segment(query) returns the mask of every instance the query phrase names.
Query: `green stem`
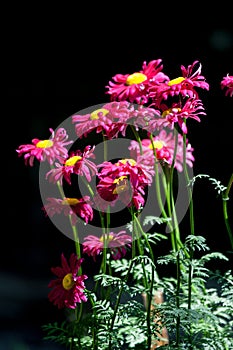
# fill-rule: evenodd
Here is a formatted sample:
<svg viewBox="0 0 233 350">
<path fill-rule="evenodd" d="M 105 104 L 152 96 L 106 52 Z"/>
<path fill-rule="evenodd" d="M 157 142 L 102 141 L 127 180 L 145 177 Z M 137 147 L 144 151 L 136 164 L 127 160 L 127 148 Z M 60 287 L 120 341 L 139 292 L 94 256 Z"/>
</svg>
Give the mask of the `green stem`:
<svg viewBox="0 0 233 350">
<path fill-rule="evenodd" d="M 175 212 L 174 204 L 172 208 L 172 203 L 174 203 L 173 198 L 173 191 L 172 186 L 171 175 L 170 173 L 168 177 L 167 175 L 166 193 L 167 208 L 169 216 L 170 217 L 172 218 L 172 225 L 169 227 L 172 229 L 170 233 L 171 235 L 171 240 L 173 251 L 177 251 L 178 249 L 178 245 L 177 238 L 176 233 L 175 235 L 176 230 L 174 227 L 174 210 Z"/>
<path fill-rule="evenodd" d="M 147 314 L 146 322 L 147 321 L 148 338 L 147 340 L 148 350 L 152 349 L 151 348 L 152 335 L 151 334 L 151 309 L 152 297 L 153 291 L 154 273 L 154 266 L 152 265 L 151 283 L 150 290 L 150 291 L 148 295 L 149 299 L 148 297 Z"/>
<path fill-rule="evenodd" d="M 94 193 L 90 185 L 87 181 L 83 175 L 81 178 L 81 179 L 86 186 L 93 200 L 94 196 Z M 103 214 L 99 208 L 98 209 L 100 210 L 98 210 L 101 222 L 101 226 L 103 230 L 104 233 L 105 231 L 104 227 L 105 228 L 104 218 Z"/>
<path fill-rule="evenodd" d="M 127 283 L 129 277 L 134 261 L 136 258 L 131 260 L 127 273 L 121 284 L 121 287 L 118 294 L 115 306 L 113 315 L 112 317 L 110 326 L 109 331 L 110 340 L 109 341 L 109 350 L 112 350 L 111 337 L 111 333 L 113 329 L 115 320 L 116 318 L 117 312 L 120 302 L 124 287 L 125 283 Z"/>
<path fill-rule="evenodd" d="M 147 236 L 143 230 L 137 216 L 135 215 L 137 214 L 134 214 L 134 218 L 137 224 L 138 228 L 139 229 L 142 236 L 145 240 L 147 247 L 149 251 L 151 260 L 154 261 L 154 256 L 153 251 L 149 242 L 147 238 Z"/>
<path fill-rule="evenodd" d="M 178 136 L 179 134 L 176 128 L 174 130 L 175 138 L 175 142 L 173 158 L 170 173 L 170 196 L 172 211 L 172 216 L 174 224 L 174 230 L 176 238 L 176 248 L 177 250 L 184 246 L 183 245 L 181 242 L 180 237 L 179 225 L 178 224 L 176 211 L 174 203 L 174 196 L 173 191 L 174 185 L 173 187 L 174 175 L 175 163 L 176 159 L 178 144 Z"/>
<path fill-rule="evenodd" d="M 105 138 L 103 131 L 102 134 L 103 138 L 104 150 L 104 161 L 107 161 L 108 158 L 107 153 L 107 149 L 106 136 Z"/>
<path fill-rule="evenodd" d="M 233 172 L 228 183 L 227 188 L 222 197 L 223 203 L 223 214 L 225 223 L 229 238 L 231 245 L 232 250 L 233 248 L 233 235 L 228 218 L 228 214 L 227 205 L 229 198 L 229 194 L 233 181 Z"/>
<path fill-rule="evenodd" d="M 187 134 L 183 133 L 183 166 L 186 182 L 188 192 L 189 200 L 189 205 L 190 231 L 191 235 L 195 235 L 194 218 L 194 213 L 193 200 L 191 187 L 187 185 L 190 183 L 190 179 L 188 173 L 186 161 L 186 135 Z M 192 283 L 193 271 L 192 262 L 194 254 L 194 251 L 192 246 L 190 246 L 189 268 L 188 273 L 188 309 L 191 310 L 192 296 Z M 189 338 L 191 344 L 192 342 L 192 338 L 191 334 L 192 334 L 191 324 L 190 323 L 190 327 Z M 185 122 L 186 124 L 186 119 Z"/>
<path fill-rule="evenodd" d="M 154 162 L 155 180 L 155 188 L 158 204 L 163 218 L 168 219 L 168 216 L 165 210 L 162 199 L 161 194 L 160 181 L 159 174 L 158 163 L 156 155 L 156 150 L 154 146 L 153 134 L 150 134 L 150 138 L 152 146 L 154 156 L 155 160 Z M 171 235 L 171 243 L 174 250 L 174 244 L 173 229 L 172 225 L 170 221 L 168 221 L 168 225 L 170 229 Z"/>
<path fill-rule="evenodd" d="M 96 325 L 94 322 L 94 327 L 93 325 L 91 328 L 92 336 L 92 345 L 93 343 L 92 349 L 94 350 L 98 350 L 98 338 L 96 332 Z M 88 294 L 88 300 L 89 300 L 91 304 L 94 317 L 94 321 L 96 323 L 97 316 L 96 312 L 95 305 L 93 298 L 89 292 Z"/>
<path fill-rule="evenodd" d="M 136 131 L 134 126 L 130 125 L 132 131 L 134 135 L 136 140 L 137 140 L 138 144 L 139 144 L 140 154 L 141 155 L 143 154 L 142 143 L 141 144 L 141 139 L 137 131 Z"/>
<path fill-rule="evenodd" d="M 180 263 L 180 259 L 179 252 L 177 252 L 176 267 L 177 265 L 177 280 L 176 297 L 176 306 L 178 310 L 180 306 L 180 295 L 179 297 L 180 292 L 181 276 Z M 180 317 L 178 314 L 176 321 L 176 346 L 179 347 L 180 339 Z"/>
<path fill-rule="evenodd" d="M 139 236 L 138 233 L 137 227 L 136 227 L 134 219 L 135 215 L 132 208 L 130 208 L 131 212 L 132 221 L 133 225 L 133 234 L 135 231 L 135 238 L 137 242 L 138 251 L 140 256 L 143 256 L 144 254 L 144 252 L 141 245 L 141 241 Z M 143 282 L 144 286 L 148 291 L 148 283 L 145 269 L 144 260 L 143 260 L 141 264 L 142 265 L 143 275 Z"/>
<path fill-rule="evenodd" d="M 77 227 L 76 226 L 72 224 L 71 217 L 69 214 L 69 218 L 73 233 L 75 244 L 76 254 L 79 260 L 81 258 L 81 254 L 80 243 L 78 235 Z M 81 266 L 80 269 L 81 271 Z"/>
<path fill-rule="evenodd" d="M 189 204 L 190 222 L 190 229 L 191 235 L 195 235 L 194 222 L 194 213 L 193 202 L 191 186 L 188 186 L 189 182 L 190 184 L 190 179 L 188 174 L 186 160 L 186 134 L 183 134 L 183 166 L 186 182 L 188 191 L 189 199 Z"/>
</svg>

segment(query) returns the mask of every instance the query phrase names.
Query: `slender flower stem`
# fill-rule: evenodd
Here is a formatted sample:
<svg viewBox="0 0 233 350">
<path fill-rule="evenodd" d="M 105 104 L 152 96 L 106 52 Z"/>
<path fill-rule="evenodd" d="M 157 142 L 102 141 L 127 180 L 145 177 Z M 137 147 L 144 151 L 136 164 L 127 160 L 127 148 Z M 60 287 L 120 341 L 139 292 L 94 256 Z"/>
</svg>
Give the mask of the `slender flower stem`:
<svg viewBox="0 0 233 350">
<path fill-rule="evenodd" d="M 76 253 L 76 254 L 79 260 L 81 258 L 81 254 L 80 243 L 78 235 L 77 227 L 76 226 L 72 224 L 71 220 L 71 216 L 69 214 L 69 217 L 73 233 L 75 243 Z M 81 271 L 81 266 L 80 269 Z"/>
<path fill-rule="evenodd" d="M 135 215 L 132 208 L 131 209 L 132 220 L 133 226 L 133 232 L 136 233 L 135 236 L 135 238 L 137 242 L 138 251 L 140 256 L 143 256 L 144 254 L 143 248 L 142 248 L 141 244 L 140 235 L 139 237 L 137 226 L 135 225 L 135 221 L 134 219 Z M 141 266 L 142 264 L 143 276 L 143 283 L 146 289 L 148 290 L 148 282 L 145 269 L 144 261 L 142 261 Z"/>
<path fill-rule="evenodd" d="M 118 294 L 115 306 L 113 315 L 112 317 L 110 326 L 109 331 L 110 338 L 109 345 L 109 350 L 111 350 L 111 333 L 113 329 L 115 320 L 116 318 L 117 312 L 120 302 L 124 287 L 124 284 L 127 283 L 132 267 L 134 262 L 137 257 L 133 259 L 132 259 L 129 266 L 127 273 L 121 284 L 121 287 Z"/>
<path fill-rule="evenodd" d="M 147 238 L 147 236 L 143 230 L 137 216 L 135 215 L 137 214 L 134 214 L 134 218 L 137 224 L 138 228 L 139 229 L 142 236 L 145 240 L 147 247 L 149 251 L 151 260 L 154 261 L 154 256 L 153 251 L 149 242 Z"/>
<path fill-rule="evenodd" d="M 192 235 L 195 235 L 194 222 L 194 211 L 193 204 L 192 191 L 190 186 L 187 185 L 190 183 L 189 173 L 188 175 L 186 160 L 186 134 L 183 134 L 183 167 L 186 180 L 187 187 L 189 198 L 189 204 L 190 222 L 190 231 Z"/>
<path fill-rule="evenodd" d="M 74 225 L 73 224 L 71 219 L 71 215 L 69 215 L 69 219 L 70 223 L 73 233 L 75 244 L 76 254 L 79 260 L 81 258 L 81 254 L 80 245 L 78 234 L 77 227 Z M 64 192 L 62 187 L 59 181 L 57 181 L 57 185 L 62 198 L 64 198 Z M 79 274 L 80 275 L 82 274 L 82 270 L 80 265 Z"/>
<path fill-rule="evenodd" d="M 156 148 L 155 150 L 153 136 L 154 135 L 150 134 L 150 138 L 154 156 L 155 160 L 154 161 L 155 181 L 155 188 L 158 204 L 162 214 L 163 218 L 168 219 L 168 216 L 165 210 L 163 203 L 161 194 L 160 181 L 158 163 L 156 153 Z M 175 249 L 174 244 L 173 229 L 172 225 L 170 221 L 168 221 L 168 225 L 170 229 L 171 235 L 171 240 L 172 248 Z"/>
<path fill-rule="evenodd" d="M 140 136 L 139 135 L 137 131 L 136 131 L 134 126 L 130 125 L 132 131 L 135 137 L 135 138 L 137 141 L 139 145 L 140 153 L 142 156 L 143 152 L 142 145 Z"/>
<path fill-rule="evenodd" d="M 151 307 L 153 291 L 154 273 L 154 266 L 152 265 L 151 282 L 150 291 L 148 295 L 147 315 L 146 321 L 147 319 L 147 325 L 148 335 L 147 342 L 148 350 L 152 349 L 151 348 L 151 343 L 152 339 L 151 332 Z"/>
<path fill-rule="evenodd" d="M 166 196 L 168 212 L 169 216 L 173 219 L 173 222 L 170 228 L 172 228 L 171 233 L 171 239 L 172 247 L 174 251 L 177 251 L 178 249 L 177 237 L 175 233 L 177 229 L 178 228 L 174 229 L 174 210 L 175 212 L 174 204 L 172 207 L 172 203 L 174 203 L 173 198 L 173 190 L 170 176 L 169 176 L 167 181 L 166 192 Z"/>
<path fill-rule="evenodd" d="M 92 350 L 98 350 L 98 338 L 96 332 L 96 326 L 95 323 L 93 327 L 91 327 L 92 337 L 92 341 L 93 347 L 92 345 Z M 93 298 L 89 292 L 88 294 L 88 300 L 89 300 L 91 304 L 94 317 L 94 322 L 96 322 L 97 316 L 96 312 L 95 305 Z"/>
<path fill-rule="evenodd" d="M 233 249 L 233 234 L 230 225 L 228 217 L 228 212 L 227 205 L 229 198 L 229 194 L 231 187 L 233 183 L 233 172 L 230 178 L 226 189 L 222 197 L 223 203 L 223 214 L 225 223 L 229 238 L 231 245 L 232 251 Z"/>
<path fill-rule="evenodd" d="M 177 254 L 177 260 L 176 264 L 177 270 L 177 279 L 176 296 L 176 306 L 178 310 L 180 306 L 180 295 L 179 297 L 180 291 L 181 278 L 180 263 L 180 256 L 178 251 Z M 179 347 L 180 339 L 180 315 L 178 315 L 176 319 L 176 346 Z"/>
<path fill-rule="evenodd" d="M 186 181 L 187 189 L 189 197 L 189 207 L 190 229 L 190 233 L 191 235 L 195 235 L 194 221 L 194 213 L 193 200 L 191 187 L 187 185 L 190 183 L 189 173 L 188 175 L 186 160 L 186 142 L 187 142 L 185 133 L 183 133 L 183 167 Z M 188 309 L 191 310 L 192 296 L 192 283 L 193 271 L 192 262 L 194 254 L 194 251 L 192 246 L 191 245 L 189 250 L 190 254 L 189 260 L 188 281 Z M 189 338 L 190 343 L 192 343 L 192 327 L 190 323 Z M 186 123 L 186 119 L 184 122 Z"/>
<path fill-rule="evenodd" d="M 104 147 L 104 161 L 107 161 L 108 158 L 107 153 L 107 147 L 106 138 L 102 130 L 103 141 Z"/>
<path fill-rule="evenodd" d="M 180 240 L 179 224 L 178 226 L 176 211 L 174 203 L 173 185 L 174 175 L 175 165 L 177 152 L 178 142 L 178 135 L 179 135 L 177 130 L 175 127 L 174 131 L 175 139 L 174 151 L 173 158 L 170 171 L 170 177 L 169 181 L 170 185 L 169 187 L 170 191 L 170 202 L 172 210 L 171 214 L 173 214 L 171 216 L 173 220 L 173 224 L 176 240 L 176 248 L 177 250 L 181 247 L 183 246 Z"/>
<path fill-rule="evenodd" d="M 87 181 L 83 175 L 81 178 L 81 179 L 86 186 L 93 200 L 94 196 L 94 193 L 90 185 Z M 103 230 L 104 233 L 105 231 L 105 225 L 104 218 L 103 214 L 100 209 L 98 210 L 99 214 L 101 223 L 101 226 Z"/>
</svg>

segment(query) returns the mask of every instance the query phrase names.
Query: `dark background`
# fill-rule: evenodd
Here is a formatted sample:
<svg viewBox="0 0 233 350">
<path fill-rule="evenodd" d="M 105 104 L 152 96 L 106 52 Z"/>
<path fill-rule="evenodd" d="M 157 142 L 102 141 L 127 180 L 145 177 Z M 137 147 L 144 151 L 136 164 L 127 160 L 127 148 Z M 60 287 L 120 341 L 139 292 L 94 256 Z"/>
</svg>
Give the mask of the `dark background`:
<svg viewBox="0 0 233 350">
<path fill-rule="evenodd" d="M 2 153 L 5 159 L 2 163 L 3 213 L 0 285 L 0 350 L 59 349 L 56 345 L 42 343 L 41 324 L 61 319 L 63 314 L 50 304 L 47 299 L 48 290 L 47 285 L 51 278 L 50 267 L 60 264 L 60 255 L 62 251 L 67 254 L 73 251 L 73 242 L 56 230 L 42 212 L 38 180 L 38 165 L 31 168 L 24 165 L 23 158 L 18 158 L 16 150 L 20 144 L 30 143 L 34 137 L 47 138 L 49 128 L 55 128 L 65 119 L 77 111 L 96 104 L 109 102 L 105 87 L 114 75 L 132 73 L 140 69 L 143 62 L 161 58 L 164 66 L 164 71 L 171 79 L 180 75 L 180 65 L 188 66 L 198 59 L 202 65 L 202 72 L 210 86 L 210 91 L 201 95 L 207 114 L 202 119 L 201 123 L 191 122 L 188 137 L 195 150 L 195 174 L 208 174 L 226 185 L 232 172 L 232 155 L 233 99 L 226 96 L 220 88 L 220 82 L 227 73 L 233 75 L 233 32 L 232 23 L 228 18 L 231 10 L 225 6 L 213 8 L 205 13 L 199 4 L 191 10 L 183 8 L 157 8 L 155 3 L 152 10 L 149 4 L 143 4 L 143 8 L 133 8 L 127 12 L 123 5 L 116 8 L 102 7 L 88 5 L 75 8 L 29 6 L 13 6 L 5 11 L 6 19 L 2 47 L 3 102 L 2 121 Z M 222 214 L 222 203 L 212 185 L 205 180 L 199 181 L 196 187 L 195 198 L 196 232 L 206 236 L 208 245 L 214 250 L 219 250 L 226 253 L 230 248 Z M 232 200 L 229 200 L 229 213 L 232 207 Z M 5 198 L 7 202 L 5 215 Z"/>
</svg>

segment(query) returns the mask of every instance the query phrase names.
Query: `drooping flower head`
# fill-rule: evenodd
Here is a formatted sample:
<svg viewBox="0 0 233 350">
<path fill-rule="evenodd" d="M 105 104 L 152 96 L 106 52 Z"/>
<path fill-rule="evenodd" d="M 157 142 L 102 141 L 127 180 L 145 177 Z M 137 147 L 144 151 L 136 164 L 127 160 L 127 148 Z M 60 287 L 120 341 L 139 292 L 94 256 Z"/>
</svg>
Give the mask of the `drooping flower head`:
<svg viewBox="0 0 233 350">
<path fill-rule="evenodd" d="M 109 205 L 114 205 L 115 201 L 118 200 L 122 201 L 125 205 L 129 207 L 134 205 L 139 210 L 144 204 L 144 200 L 143 195 L 145 195 L 145 190 L 146 186 L 150 185 L 152 181 L 152 176 L 150 171 L 146 171 L 147 167 L 145 165 L 144 167 L 139 164 L 133 159 L 121 159 L 115 163 L 108 162 L 106 161 L 99 165 L 101 168 L 100 172 L 97 175 L 99 179 L 97 186 L 97 191 L 104 200 L 110 202 L 114 202 Z"/>
<path fill-rule="evenodd" d="M 40 162 L 47 160 L 51 166 L 55 160 L 59 160 L 61 162 L 67 157 L 68 153 L 66 146 L 74 142 L 72 141 L 67 141 L 68 137 L 65 128 L 60 128 L 55 132 L 50 128 L 51 135 L 50 139 L 42 140 L 36 138 L 32 139 L 32 144 L 28 144 L 20 145 L 16 151 L 20 157 L 21 156 L 24 155 L 25 164 L 28 165 L 33 166 L 34 160 L 35 158 Z"/>
<path fill-rule="evenodd" d="M 77 307 L 77 303 L 86 302 L 87 298 L 84 292 L 85 288 L 84 280 L 88 278 L 86 275 L 77 275 L 83 261 L 83 259 L 78 259 L 76 254 L 72 253 L 68 262 L 62 252 L 61 259 L 61 267 L 52 267 L 51 270 L 53 274 L 57 276 L 57 279 L 51 280 L 47 287 L 52 288 L 48 295 L 49 301 L 51 302 L 60 309 L 64 307 L 74 309 Z"/>
<path fill-rule="evenodd" d="M 52 169 L 46 174 L 46 178 L 48 178 L 50 182 L 56 183 L 58 181 L 62 184 L 63 176 L 68 184 L 71 184 L 71 174 L 77 174 L 75 175 L 85 176 L 88 182 L 90 182 L 92 177 L 97 173 L 97 168 L 94 162 L 90 161 L 89 158 L 95 158 L 94 152 L 95 146 L 92 147 L 87 145 L 82 153 L 80 150 L 72 151 L 63 164 L 55 163 L 57 168 Z"/>
<path fill-rule="evenodd" d="M 170 80 L 165 74 L 161 72 L 163 68 L 162 61 L 161 59 L 157 59 L 149 62 L 148 64 L 144 60 L 141 70 L 132 74 L 117 74 L 111 78 L 114 81 L 109 81 L 109 85 L 106 86 L 107 90 L 106 93 L 110 95 L 111 100 L 118 101 L 128 101 L 132 103 L 135 102 L 139 104 L 144 104 L 148 102 L 148 89 L 149 85 L 153 82 L 154 84 Z"/>
<path fill-rule="evenodd" d="M 44 205 L 43 209 L 46 215 L 52 217 L 56 214 L 60 214 L 62 213 L 66 216 L 70 215 L 71 219 L 72 225 L 75 225 L 77 223 L 78 217 L 80 217 L 87 223 L 93 219 L 93 214 L 92 203 L 89 196 L 84 196 L 84 197 L 77 199 L 79 198 L 66 198 L 66 197 L 62 199 L 56 198 L 50 198 L 52 197 L 47 198 L 48 203 Z"/>
<path fill-rule="evenodd" d="M 198 99 L 199 96 L 196 88 L 199 88 L 209 90 L 209 85 L 206 81 L 205 76 L 201 75 L 201 71 L 202 67 L 199 61 L 194 61 L 192 65 L 189 65 L 187 69 L 182 65 L 181 68 L 182 76 L 171 80 L 168 80 L 160 84 L 151 84 L 150 89 L 149 96 L 152 100 L 155 107 L 160 108 L 161 102 L 168 99 L 168 97 L 180 96 L 184 98 L 193 98 Z M 197 65 L 198 67 L 194 72 Z"/>
<path fill-rule="evenodd" d="M 228 74 L 224 77 L 223 77 L 222 81 L 220 83 L 221 89 L 225 90 L 225 96 L 228 96 L 228 94 L 231 98 L 233 95 L 233 76 L 231 76 Z"/>
<path fill-rule="evenodd" d="M 116 260 L 120 259 L 125 256 L 127 252 L 127 248 L 131 248 L 132 238 L 130 235 L 126 234 L 126 231 L 122 230 L 117 233 L 111 232 L 109 234 L 105 234 L 99 237 L 93 235 L 89 235 L 84 238 L 83 247 L 83 253 L 85 253 L 89 256 L 92 256 L 95 261 L 97 256 L 101 254 L 104 248 L 108 248 L 110 252 L 113 259 Z"/>
</svg>

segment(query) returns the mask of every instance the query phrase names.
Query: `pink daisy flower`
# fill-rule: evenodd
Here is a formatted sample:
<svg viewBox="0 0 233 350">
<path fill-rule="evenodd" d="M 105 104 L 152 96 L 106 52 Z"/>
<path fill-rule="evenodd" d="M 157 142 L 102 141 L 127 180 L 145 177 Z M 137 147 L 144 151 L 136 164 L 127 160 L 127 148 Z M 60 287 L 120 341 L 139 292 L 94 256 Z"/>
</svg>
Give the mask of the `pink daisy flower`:
<svg viewBox="0 0 233 350">
<path fill-rule="evenodd" d="M 228 73 L 222 80 L 220 84 L 221 88 L 221 89 L 225 89 L 225 96 L 231 95 L 229 96 L 232 97 L 233 95 L 233 76 L 230 76 Z"/>
<path fill-rule="evenodd" d="M 77 303 L 86 302 L 87 298 L 84 292 L 85 287 L 84 280 L 88 278 L 86 275 L 77 275 L 83 261 L 83 259 L 78 259 L 74 253 L 70 255 L 69 264 L 63 254 L 61 256 L 61 267 L 52 267 L 51 270 L 58 278 L 49 282 L 48 287 L 53 289 L 48 294 L 49 301 L 51 302 L 60 309 L 65 307 L 67 308 L 76 309 Z"/>
<path fill-rule="evenodd" d="M 131 117 L 131 115 L 134 110 L 134 106 L 128 102 L 126 101 L 122 101 L 118 102 L 114 101 L 105 105 L 105 108 L 108 109 L 112 120 L 112 124 L 110 126 L 106 131 L 105 135 L 108 139 L 112 139 L 117 137 L 120 132 L 124 137 L 128 124 L 129 123 L 127 123 Z"/>
<path fill-rule="evenodd" d="M 154 84 L 164 82 L 170 79 L 162 72 L 163 67 L 161 59 L 157 59 L 149 62 L 148 65 L 144 60 L 141 71 L 130 74 L 125 74 L 127 75 L 118 74 L 112 77 L 113 81 L 109 81 L 109 85 L 105 86 L 108 89 L 106 93 L 110 95 L 112 100 L 119 101 L 126 100 L 132 103 L 135 102 L 139 104 L 143 104 L 147 103 L 148 99 L 148 89 L 149 85 L 153 82 Z"/>
<path fill-rule="evenodd" d="M 113 259 L 116 260 L 120 259 L 125 256 L 127 252 L 127 248 L 131 247 L 132 240 L 131 236 L 126 234 L 126 231 L 121 230 L 117 233 L 111 232 L 109 234 L 105 234 L 99 237 L 93 235 L 89 235 L 84 238 L 83 247 L 83 253 L 85 253 L 89 256 L 92 256 L 95 261 L 97 256 L 101 254 L 104 248 L 109 248 L 110 252 Z"/>
<path fill-rule="evenodd" d="M 164 130 L 161 130 L 157 136 L 153 137 L 154 147 L 156 150 L 157 159 L 162 161 L 161 165 L 168 164 L 166 165 L 171 166 L 173 159 L 174 155 L 175 143 L 175 139 L 172 131 L 168 133 Z M 129 148 L 131 156 L 137 159 L 139 158 L 141 163 L 143 163 L 148 166 L 152 166 L 155 160 L 152 143 L 150 139 L 143 139 L 142 142 L 143 152 L 143 156 L 140 155 L 140 150 L 139 145 L 137 141 L 132 140 Z M 178 134 L 178 142 L 174 167 L 180 172 L 184 171 L 183 170 L 183 138 L 181 134 Z M 193 153 L 193 149 L 186 138 L 187 143 L 186 148 L 186 162 L 188 166 L 192 168 L 194 159 Z"/>
<path fill-rule="evenodd" d="M 66 146 L 72 143 L 74 141 L 67 141 L 68 137 L 65 128 L 60 128 L 55 132 L 50 128 L 51 135 L 50 139 L 42 140 L 36 138 L 32 139 L 32 144 L 28 144 L 20 145 L 16 151 L 20 157 L 21 156 L 24 155 L 25 164 L 28 165 L 33 166 L 34 160 L 35 158 L 40 162 L 47 160 L 51 165 L 56 160 L 63 161 L 67 157 L 68 153 Z"/>
<path fill-rule="evenodd" d="M 154 168 L 155 157 L 154 154 L 153 147 L 154 147 L 156 154 L 156 158 L 158 162 L 159 160 L 161 164 L 165 163 L 170 164 L 172 163 L 172 156 L 170 152 L 163 142 L 157 136 L 153 138 L 153 146 L 150 139 L 142 139 L 141 141 L 142 151 L 142 155 L 140 152 L 139 143 L 136 141 L 132 140 L 129 147 L 130 153 L 131 156 L 136 159 L 138 163 L 143 164 L 152 168 Z"/>
<path fill-rule="evenodd" d="M 160 129 L 165 127 L 169 127 L 170 129 L 174 129 L 175 124 L 178 124 L 183 133 L 187 134 L 188 130 L 186 123 L 183 121 L 190 118 L 200 122 L 201 120 L 199 116 L 202 115 L 206 115 L 203 105 L 201 100 L 193 98 L 190 98 L 185 101 L 183 106 L 181 106 L 181 103 L 172 103 L 172 107 L 168 108 L 164 103 L 160 107 L 162 111 L 162 114 L 156 118 L 152 119 L 148 122 L 147 130 L 153 133 L 155 129 Z"/>
<path fill-rule="evenodd" d="M 114 101 L 106 104 L 102 106 L 102 108 L 96 110 L 91 113 L 84 115 L 72 115 L 72 121 L 75 125 L 75 130 L 78 137 L 81 138 L 84 136 L 86 137 L 89 133 L 95 129 L 96 133 L 102 132 L 108 139 L 112 139 L 112 138 L 117 136 L 120 131 L 125 137 L 125 131 L 127 126 L 126 121 L 130 118 L 130 114 L 134 108 L 130 103 L 126 101 L 122 101 L 118 102 Z"/>
<path fill-rule="evenodd" d="M 98 166 L 103 167 L 98 174 L 99 179 L 100 179 L 97 185 L 97 191 L 100 196 L 105 200 L 113 203 L 110 205 L 114 205 L 116 200 L 120 200 L 129 207 L 133 205 L 138 209 L 142 208 L 144 204 L 144 200 L 143 195 L 146 195 L 144 190 L 146 186 L 151 184 L 152 178 L 150 171 L 144 171 L 148 168 L 146 166 L 142 167 L 133 159 L 122 159 L 117 162 L 113 164 L 110 162 L 104 162 Z"/>
<path fill-rule="evenodd" d="M 59 214 L 63 213 L 66 216 L 71 216 L 71 219 L 72 225 L 76 225 L 77 221 L 77 216 L 80 217 L 87 223 L 93 219 L 93 210 L 91 204 L 90 198 L 89 196 L 85 196 L 79 199 L 75 198 L 66 198 L 62 199 L 54 198 L 47 198 L 48 204 L 43 205 L 45 206 L 42 208 L 47 216 L 53 217 L 55 214 Z"/>
<path fill-rule="evenodd" d="M 141 105 L 139 105 L 137 110 L 136 108 L 131 114 L 131 118 L 130 122 L 135 126 L 136 130 L 140 130 L 138 129 L 141 128 L 144 130 L 148 130 L 149 127 L 150 129 L 150 125 L 151 121 L 154 121 L 158 119 L 155 119 L 161 116 L 161 112 L 160 111 L 155 109 L 155 108 L 146 107 Z"/>
<path fill-rule="evenodd" d="M 93 154 L 95 146 L 92 147 L 87 145 L 84 149 L 83 153 L 79 150 L 72 152 L 62 164 L 56 163 L 55 164 L 57 168 L 52 169 L 46 174 L 46 178 L 48 178 L 50 182 L 56 183 L 58 180 L 62 184 L 63 176 L 67 183 L 71 185 L 71 174 L 76 174 L 81 176 L 85 176 L 88 182 L 90 182 L 92 177 L 97 173 L 97 168 L 95 164 L 87 158 L 95 158 L 95 155 Z"/>
<path fill-rule="evenodd" d="M 202 67 L 199 61 L 194 61 L 192 65 L 189 65 L 187 69 L 182 65 L 181 68 L 182 76 L 171 80 L 166 81 L 160 84 L 154 85 L 151 84 L 149 95 L 152 100 L 154 105 L 159 108 L 162 100 L 168 100 L 168 97 L 181 96 L 184 98 L 194 98 L 198 99 L 198 94 L 195 88 L 200 88 L 204 89 L 209 90 L 209 84 L 205 81 L 205 77 L 201 75 L 201 69 Z M 194 70 L 197 65 L 199 66 L 194 72 Z"/>
<path fill-rule="evenodd" d="M 99 133 L 103 131 L 106 132 L 110 126 L 111 126 L 112 122 L 111 118 L 109 118 L 109 110 L 105 108 L 103 107 L 92 112 L 84 115 L 74 114 L 72 117 L 72 123 L 75 124 L 75 130 L 76 134 L 79 138 L 86 137 L 89 133 L 95 129 L 96 133 Z"/>
</svg>

